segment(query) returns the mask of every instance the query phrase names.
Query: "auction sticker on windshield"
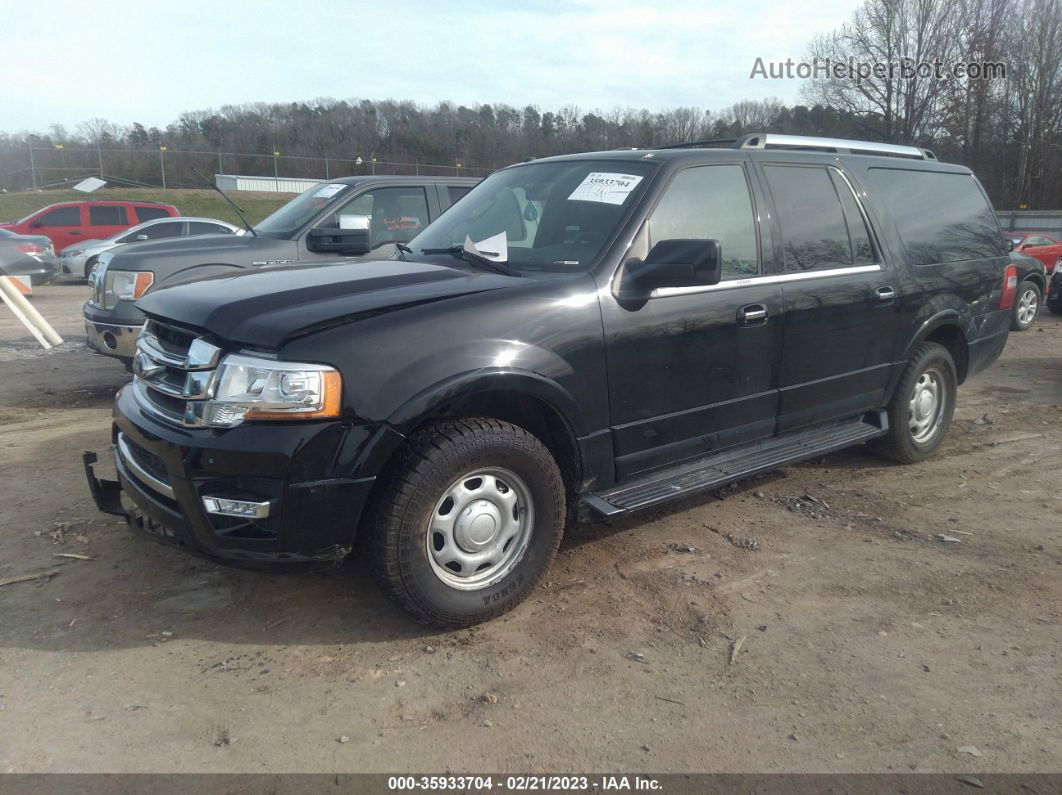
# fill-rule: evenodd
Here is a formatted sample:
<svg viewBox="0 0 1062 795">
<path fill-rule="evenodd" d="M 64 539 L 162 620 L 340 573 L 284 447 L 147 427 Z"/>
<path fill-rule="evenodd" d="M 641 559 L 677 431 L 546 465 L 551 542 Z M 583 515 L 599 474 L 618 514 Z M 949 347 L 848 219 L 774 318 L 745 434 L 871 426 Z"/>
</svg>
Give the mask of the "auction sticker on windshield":
<svg viewBox="0 0 1062 795">
<path fill-rule="evenodd" d="M 331 198 L 341 191 L 347 185 L 340 183 L 332 183 L 321 187 L 314 195 L 315 198 Z"/>
<path fill-rule="evenodd" d="M 576 188 L 568 197 L 568 201 L 587 201 L 620 205 L 642 180 L 642 176 L 607 172 L 591 172 Z"/>
</svg>

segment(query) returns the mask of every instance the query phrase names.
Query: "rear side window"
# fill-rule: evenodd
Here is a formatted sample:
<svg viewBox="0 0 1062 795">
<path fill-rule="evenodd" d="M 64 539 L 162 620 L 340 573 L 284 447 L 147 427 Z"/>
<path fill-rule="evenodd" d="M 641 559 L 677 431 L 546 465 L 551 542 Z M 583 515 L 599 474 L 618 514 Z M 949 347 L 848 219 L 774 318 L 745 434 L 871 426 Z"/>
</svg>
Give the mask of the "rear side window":
<svg viewBox="0 0 1062 795">
<path fill-rule="evenodd" d="M 901 169 L 874 168 L 869 171 L 870 184 L 879 201 L 885 205 L 893 218 L 911 264 L 922 265 L 1003 256 L 1006 250 L 995 215 L 987 199 L 972 175 Z"/>
<path fill-rule="evenodd" d="M 143 222 L 160 218 L 169 217 L 170 214 L 164 209 L 157 207 L 152 207 L 136 206 L 135 210 L 139 222 Z"/>
<path fill-rule="evenodd" d="M 80 207 L 62 207 L 47 213 L 39 218 L 34 225 L 38 225 L 42 227 L 72 227 L 81 225 L 81 220 Z"/>
<path fill-rule="evenodd" d="M 127 225 L 127 216 L 125 207 L 119 206 L 89 206 L 89 225 L 96 226 L 123 226 Z"/>
<path fill-rule="evenodd" d="M 745 279 L 759 273 L 758 243 L 752 201 L 744 171 L 740 165 L 694 166 L 678 173 L 653 211 L 648 223 L 649 248 L 662 240 L 679 239 L 718 239 L 722 252 L 721 280 Z"/>
<path fill-rule="evenodd" d="M 231 234 L 232 230 L 227 227 L 217 224 L 202 222 L 189 222 L 189 235 L 218 234 Z"/>
<path fill-rule="evenodd" d="M 470 191 L 472 187 L 454 186 L 448 186 L 448 195 L 450 203 L 452 204 L 456 202 Z"/>
<path fill-rule="evenodd" d="M 784 246 L 785 270 L 792 273 L 841 268 L 873 263 L 874 257 L 868 230 L 848 185 L 839 175 L 825 167 L 786 166 L 772 165 L 764 168 L 779 220 Z"/>
</svg>

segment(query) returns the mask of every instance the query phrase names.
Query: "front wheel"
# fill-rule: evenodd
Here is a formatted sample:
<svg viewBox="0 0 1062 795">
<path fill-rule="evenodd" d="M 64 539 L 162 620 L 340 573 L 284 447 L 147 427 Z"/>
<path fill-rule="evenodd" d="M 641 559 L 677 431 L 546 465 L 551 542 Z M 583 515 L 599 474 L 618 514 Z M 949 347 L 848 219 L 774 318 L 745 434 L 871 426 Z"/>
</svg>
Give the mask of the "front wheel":
<svg viewBox="0 0 1062 795">
<path fill-rule="evenodd" d="M 873 440 L 868 444 L 875 452 L 901 463 L 915 463 L 926 459 L 936 451 L 947 432 L 953 417 L 957 387 L 956 369 L 952 357 L 946 348 L 936 343 L 923 343 L 915 351 L 899 381 L 888 407 L 889 430 L 885 436 Z"/>
<path fill-rule="evenodd" d="M 1011 329 L 1015 331 L 1025 331 L 1031 327 L 1038 313 L 1041 302 L 1041 293 L 1037 285 L 1026 280 L 1019 287 L 1012 316 Z"/>
<path fill-rule="evenodd" d="M 553 560 L 562 536 L 566 497 L 560 471 L 546 447 L 529 432 L 512 424 L 482 417 L 434 423 L 413 435 L 375 489 L 373 502 L 368 511 L 366 529 L 374 573 L 382 588 L 419 621 L 438 627 L 462 627 L 483 621 L 510 610 L 528 595 Z"/>
</svg>

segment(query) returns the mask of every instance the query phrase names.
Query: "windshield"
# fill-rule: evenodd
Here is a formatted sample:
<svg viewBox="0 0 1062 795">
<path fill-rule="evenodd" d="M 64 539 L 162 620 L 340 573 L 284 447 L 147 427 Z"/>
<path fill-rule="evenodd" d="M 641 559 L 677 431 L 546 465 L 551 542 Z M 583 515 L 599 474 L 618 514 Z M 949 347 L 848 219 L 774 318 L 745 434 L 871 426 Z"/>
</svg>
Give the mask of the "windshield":
<svg viewBox="0 0 1062 795">
<path fill-rule="evenodd" d="M 353 187 L 343 183 L 324 183 L 312 187 L 274 212 L 254 227 L 258 234 L 287 240 L 325 208 L 336 203 L 338 199 Z"/>
<path fill-rule="evenodd" d="M 461 246 L 468 237 L 475 244 L 504 233 L 508 265 L 516 270 L 583 271 L 589 268 L 615 230 L 625 212 L 644 188 L 657 164 L 647 162 L 587 160 L 535 163 L 508 168 L 489 176 L 409 244 L 415 255 Z"/>
</svg>

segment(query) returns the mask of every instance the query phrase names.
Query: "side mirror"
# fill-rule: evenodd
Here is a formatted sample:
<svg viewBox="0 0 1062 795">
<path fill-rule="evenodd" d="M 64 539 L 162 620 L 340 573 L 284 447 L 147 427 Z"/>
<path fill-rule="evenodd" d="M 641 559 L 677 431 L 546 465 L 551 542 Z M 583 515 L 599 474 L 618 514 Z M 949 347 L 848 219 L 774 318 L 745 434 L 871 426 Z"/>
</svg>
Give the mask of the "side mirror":
<svg viewBox="0 0 1062 795">
<path fill-rule="evenodd" d="M 31 222 L 30 227 L 33 228 L 39 228 L 43 227 L 43 222 L 40 218 Z"/>
<path fill-rule="evenodd" d="M 147 235 L 145 234 L 139 234 L 133 239 L 136 241 L 145 241 L 149 239 Z"/>
<path fill-rule="evenodd" d="M 1023 243 L 1019 248 L 1019 251 L 1022 251 L 1028 249 L 1032 247 L 1032 245 L 1027 243 Z"/>
<path fill-rule="evenodd" d="M 1016 242 L 1012 239 L 1008 239 L 1007 244 L 1008 242 L 1008 251 L 1014 251 L 1016 247 Z"/>
<path fill-rule="evenodd" d="M 637 293 L 644 296 L 659 288 L 709 286 L 718 284 L 721 278 L 722 255 L 720 242 L 712 239 L 672 239 L 658 242 L 653 247 L 644 261 L 631 261 L 625 268 L 624 281 L 629 281 L 631 289 L 623 291 Z"/>
<path fill-rule="evenodd" d="M 370 250 L 369 231 L 370 218 L 364 215 L 343 214 L 339 216 L 338 227 L 319 226 L 310 230 L 307 236 L 307 249 L 316 252 L 332 252 L 353 255 L 367 254 Z"/>
</svg>

